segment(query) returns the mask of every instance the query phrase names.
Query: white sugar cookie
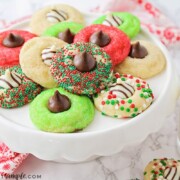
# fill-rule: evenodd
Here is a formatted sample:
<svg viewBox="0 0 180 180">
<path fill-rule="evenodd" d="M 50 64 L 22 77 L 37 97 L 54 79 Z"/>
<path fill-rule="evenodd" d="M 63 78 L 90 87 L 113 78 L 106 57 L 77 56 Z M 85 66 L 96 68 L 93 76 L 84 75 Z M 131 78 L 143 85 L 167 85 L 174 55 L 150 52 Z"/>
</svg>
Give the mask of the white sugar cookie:
<svg viewBox="0 0 180 180">
<path fill-rule="evenodd" d="M 144 180 L 175 180 L 179 180 L 180 178 L 180 162 L 179 160 L 177 161 L 173 159 L 161 158 L 163 159 L 155 159 L 148 164 L 145 168 L 144 173 Z"/>
<path fill-rule="evenodd" d="M 52 58 L 58 49 L 59 49 L 66 44 L 65 42 L 61 40 L 54 37 L 37 37 L 30 40 L 26 43 L 24 45 L 21 50 L 20 55 L 20 63 L 22 70 L 25 74 L 25 75 L 31 79 L 35 82 L 46 88 L 52 88 L 57 86 L 57 84 L 54 80 L 50 72 L 49 68 Z"/>
<path fill-rule="evenodd" d="M 149 86 L 144 80 L 134 77 L 131 75 L 119 75 L 117 72 L 115 75 L 115 79 L 113 83 L 109 85 L 107 89 L 102 91 L 98 94 L 94 96 L 94 103 L 97 109 L 102 112 L 102 114 L 110 116 L 119 118 L 123 118 L 134 117 L 141 113 L 145 110 L 150 106 L 152 102 L 154 97 L 153 96 L 152 91 L 149 87 Z"/>
<path fill-rule="evenodd" d="M 40 35 L 49 27 L 57 23 L 62 22 L 74 22 L 82 24 L 84 24 L 85 21 L 83 16 L 78 10 L 71 6 L 64 4 L 57 4 L 55 5 L 51 5 L 43 8 L 34 13 L 31 19 L 30 25 L 31 29 L 32 32 L 38 35 Z"/>
<path fill-rule="evenodd" d="M 131 75 L 145 79 L 151 78 L 152 77 L 158 74 L 162 71 L 163 71 L 166 65 L 166 62 L 165 57 L 161 50 L 155 45 L 150 42 L 141 40 L 139 40 L 139 45 L 134 46 L 137 42 L 137 41 L 132 43 L 131 47 L 131 51 L 129 55 L 122 63 L 118 64 L 115 68 L 115 72 L 117 72 L 121 74 L 131 74 Z M 147 50 L 147 54 L 145 51 L 145 50 Z"/>
</svg>

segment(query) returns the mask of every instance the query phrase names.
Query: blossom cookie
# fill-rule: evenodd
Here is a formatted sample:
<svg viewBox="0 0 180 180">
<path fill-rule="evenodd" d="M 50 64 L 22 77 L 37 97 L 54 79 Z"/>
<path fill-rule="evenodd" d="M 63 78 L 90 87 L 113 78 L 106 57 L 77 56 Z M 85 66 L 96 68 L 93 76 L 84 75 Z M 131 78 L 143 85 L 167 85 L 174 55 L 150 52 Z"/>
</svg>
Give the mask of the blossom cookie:
<svg viewBox="0 0 180 180">
<path fill-rule="evenodd" d="M 20 107 L 30 102 L 41 92 L 42 88 L 37 84 L 31 80 L 26 77 L 22 72 L 21 68 L 17 66 L 14 66 L 14 67 L 4 70 L 0 70 L 0 106 L 3 108 L 9 108 Z"/>
<path fill-rule="evenodd" d="M 163 158 L 161 159 L 154 159 L 153 161 L 149 162 L 147 166 L 145 167 L 144 174 L 144 180 L 157 180 L 179 180 L 180 178 L 180 160 L 176 160 L 172 159 Z"/>
<path fill-rule="evenodd" d="M 57 88 L 53 89 L 50 89 L 43 92 L 38 96 L 34 100 L 31 104 L 30 107 L 30 116 L 33 123 L 37 128 L 43 131 L 61 133 L 65 133 L 76 132 L 84 129 L 85 128 L 93 121 L 95 112 L 93 103 L 91 101 L 88 97 L 84 96 L 80 96 L 73 94 L 70 93 L 61 88 Z"/>
<path fill-rule="evenodd" d="M 123 61 L 128 55 L 130 50 L 130 41 L 127 35 L 123 32 L 114 27 L 110 27 L 103 25 L 98 24 L 96 25 L 92 25 L 88 26 L 83 29 L 78 33 L 76 35 L 74 39 L 74 42 L 90 42 L 95 44 L 102 48 L 110 57 L 113 65 L 116 65 Z"/>
<path fill-rule="evenodd" d="M 166 59 L 163 53 L 160 48 L 150 42 L 142 40 L 138 40 L 140 41 L 136 41 L 132 42 L 131 47 L 131 49 L 127 58 L 121 63 L 115 66 L 115 72 L 117 72 L 121 74 L 131 74 L 131 75 L 145 79 L 151 78 L 151 77 L 155 76 L 160 73 L 165 69 L 166 63 Z"/>
<path fill-rule="evenodd" d="M 94 44 L 90 43 L 81 43 L 77 43 L 69 44 L 60 49 L 60 50 L 54 57 L 50 69 L 52 75 L 54 79 L 58 84 L 61 87 L 73 93 L 78 94 L 92 95 L 93 94 L 99 92 L 106 87 L 109 82 L 111 81 L 113 72 L 112 68 L 112 64 L 109 56 L 105 51 Z"/>
<path fill-rule="evenodd" d="M 110 12 L 106 15 L 104 15 L 100 17 L 94 21 L 94 24 L 102 24 L 104 25 L 116 27 L 121 30 L 129 36 L 129 38 L 133 38 L 134 37 L 139 33 L 140 29 L 140 21 L 137 17 L 130 13 L 126 12 Z"/>
<path fill-rule="evenodd" d="M 83 29 L 84 26 L 81 24 L 73 22 L 62 22 L 51 26 L 52 27 L 47 28 L 43 34 L 43 36 L 48 36 L 55 37 L 64 41 L 67 43 L 73 43 L 75 35 L 76 34 L 82 29 Z"/>
<path fill-rule="evenodd" d="M 4 69 L 17 65 L 19 65 L 19 54 L 21 49 L 24 44 L 24 43 L 33 38 L 37 36 L 36 35 L 31 33 L 27 31 L 21 30 L 6 30 L 8 31 L 1 32 L 0 35 L 0 68 L 4 68 Z"/>
<path fill-rule="evenodd" d="M 30 24 L 31 30 L 34 33 L 38 35 L 42 35 L 45 30 L 51 26 L 57 23 L 62 22 L 73 22 L 81 24 L 84 24 L 84 18 L 82 14 L 76 9 L 73 7 L 69 5 L 63 4 L 55 4 L 57 5 L 52 5 L 45 7 L 33 14 Z"/>
<path fill-rule="evenodd" d="M 145 110 L 150 106 L 152 102 L 154 97 L 153 98 L 152 90 L 150 89 L 148 84 L 144 80 L 134 77 L 131 75 L 125 75 L 127 74 L 121 75 L 117 73 L 116 72 L 113 82 L 109 85 L 107 89 L 103 90 L 98 94 L 97 94 L 93 97 L 94 101 L 94 103 L 97 109 L 102 112 L 102 114 L 110 116 L 119 118 L 123 118 L 134 117 L 141 113 Z"/>
<path fill-rule="evenodd" d="M 24 74 L 35 82 L 46 88 L 52 88 L 57 86 L 57 84 L 54 80 L 50 72 L 49 68 L 53 57 L 59 49 L 65 45 L 66 43 L 63 41 L 54 37 L 36 37 L 24 44 L 23 48 L 21 49 L 20 56 L 20 64 Z"/>
</svg>

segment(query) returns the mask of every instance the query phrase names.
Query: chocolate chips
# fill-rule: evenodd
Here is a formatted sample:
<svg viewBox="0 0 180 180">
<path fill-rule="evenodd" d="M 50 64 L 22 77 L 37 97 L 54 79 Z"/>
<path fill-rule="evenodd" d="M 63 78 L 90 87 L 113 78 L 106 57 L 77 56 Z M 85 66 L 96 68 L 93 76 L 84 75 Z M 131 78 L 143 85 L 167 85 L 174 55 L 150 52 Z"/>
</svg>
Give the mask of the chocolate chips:
<svg viewBox="0 0 180 180">
<path fill-rule="evenodd" d="M 148 53 L 147 49 L 138 42 L 136 43 L 131 45 L 131 47 L 129 55 L 130 57 L 135 58 L 143 59 L 144 57 L 148 55 Z"/>
<path fill-rule="evenodd" d="M 89 41 L 99 46 L 99 47 L 103 47 L 109 44 L 111 40 L 108 34 L 107 34 L 100 30 L 101 31 L 98 31 L 92 34 Z"/>
<path fill-rule="evenodd" d="M 24 40 L 21 36 L 11 33 L 5 38 L 4 39 L 2 43 L 4 46 L 11 48 L 19 47 L 20 46 L 24 43 Z"/>
<path fill-rule="evenodd" d="M 75 35 L 69 30 L 71 29 L 66 29 L 65 31 L 58 34 L 58 38 L 70 44 L 73 43 L 74 37 Z"/>
<path fill-rule="evenodd" d="M 56 90 L 53 96 L 49 99 L 48 104 L 48 108 L 51 112 L 56 113 L 62 112 L 67 110 L 71 107 L 71 103 L 68 97 L 64 95 L 60 94 L 58 90 Z"/>
<path fill-rule="evenodd" d="M 96 66 L 96 61 L 93 56 L 85 51 L 83 52 L 81 52 L 77 54 L 74 58 L 74 65 L 77 69 L 78 70 L 81 72 L 89 72 L 93 70 Z"/>
</svg>

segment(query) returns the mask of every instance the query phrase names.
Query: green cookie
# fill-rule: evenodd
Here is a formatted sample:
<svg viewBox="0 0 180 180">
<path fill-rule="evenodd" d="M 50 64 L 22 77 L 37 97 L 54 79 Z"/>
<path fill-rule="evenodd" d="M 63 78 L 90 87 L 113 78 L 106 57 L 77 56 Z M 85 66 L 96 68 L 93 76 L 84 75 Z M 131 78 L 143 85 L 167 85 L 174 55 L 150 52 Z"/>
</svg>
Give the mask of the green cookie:
<svg viewBox="0 0 180 180">
<path fill-rule="evenodd" d="M 30 116 L 32 121 L 37 128 L 43 131 L 51 132 L 66 133 L 75 132 L 83 129 L 86 127 L 93 121 L 95 112 L 94 110 L 94 106 L 90 99 L 88 97 L 84 96 L 80 96 L 73 94 L 70 93 L 61 88 L 53 88 L 55 89 L 50 89 L 43 92 L 34 99 L 34 100 L 30 105 Z M 62 95 L 66 95 L 69 99 L 71 103 L 71 105 L 69 109 L 62 112 L 56 113 L 51 112 L 48 108 L 48 104 L 49 98 L 51 98 L 54 94 L 57 89 Z"/>
<path fill-rule="evenodd" d="M 140 20 L 135 16 L 127 12 L 113 12 L 106 15 L 104 15 L 100 17 L 93 22 L 93 24 L 102 24 L 110 26 L 114 26 L 118 28 L 128 35 L 130 39 L 131 38 L 135 37 L 139 32 L 140 30 Z"/>
<path fill-rule="evenodd" d="M 47 29 L 46 29 L 42 35 L 45 36 L 49 36 L 58 37 L 58 34 L 67 30 L 67 29 L 71 29 L 70 30 L 73 34 L 77 34 L 80 30 L 84 28 L 85 27 L 81 24 L 73 22 L 59 22 L 61 23 L 56 23 L 58 24 L 53 25 Z"/>
</svg>

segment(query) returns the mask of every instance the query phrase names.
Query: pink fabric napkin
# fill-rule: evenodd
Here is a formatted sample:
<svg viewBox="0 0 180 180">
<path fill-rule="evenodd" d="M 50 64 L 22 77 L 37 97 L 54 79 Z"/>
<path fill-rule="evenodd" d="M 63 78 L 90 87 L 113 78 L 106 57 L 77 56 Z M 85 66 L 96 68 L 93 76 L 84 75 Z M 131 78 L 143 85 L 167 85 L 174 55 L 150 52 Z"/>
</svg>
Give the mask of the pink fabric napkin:
<svg viewBox="0 0 180 180">
<path fill-rule="evenodd" d="M 0 143 L 0 177 L 6 177 L 8 175 L 13 173 L 14 171 L 22 162 L 27 156 L 29 154 L 22 154 L 14 152 L 11 151 L 4 143 Z"/>
<path fill-rule="evenodd" d="M 177 27 L 175 27 L 174 23 L 157 9 L 152 4 L 145 0 L 126 0 L 128 1 L 120 0 L 109 0 L 106 4 L 100 7 L 97 7 L 92 10 L 94 12 L 118 11 L 128 11 L 136 15 L 140 18 L 142 26 L 146 27 L 149 31 L 158 37 L 163 43 L 167 45 L 176 43 L 180 42 L 180 29 Z M 0 143 L 0 175 L 4 175 L 12 174 L 14 171 L 22 162 L 28 155 L 29 154 L 22 154 L 14 152 L 11 151 L 4 143 Z M 23 22 L 25 20 L 29 19 L 29 16 L 26 16 L 7 24 L 6 22 L 0 20 L 0 24 L 5 28 L 6 28 L 17 23 Z"/>
<path fill-rule="evenodd" d="M 174 23 L 167 17 L 155 7 L 152 4 L 145 0 L 130 0 L 126 1 L 122 0 L 108 0 L 108 2 L 103 6 L 94 8 L 92 12 L 97 12 L 116 11 L 126 11 L 130 12 L 139 17 L 142 26 L 147 28 L 150 32 L 157 36 L 163 43 L 167 45 L 171 44 L 178 43 L 180 42 L 180 28 L 176 27 Z"/>
</svg>

